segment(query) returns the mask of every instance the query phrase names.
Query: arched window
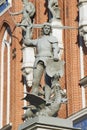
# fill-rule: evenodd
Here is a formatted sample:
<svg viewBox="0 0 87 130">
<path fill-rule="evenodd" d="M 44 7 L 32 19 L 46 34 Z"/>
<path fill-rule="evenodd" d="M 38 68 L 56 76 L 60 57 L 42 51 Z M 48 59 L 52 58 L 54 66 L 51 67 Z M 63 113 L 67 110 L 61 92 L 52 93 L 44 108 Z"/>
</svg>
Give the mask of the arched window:
<svg viewBox="0 0 87 130">
<path fill-rule="evenodd" d="M 12 5 L 12 0 L 0 0 L 0 16 L 4 14 Z"/>
<path fill-rule="evenodd" d="M 10 51 L 11 39 L 11 35 L 10 31 L 11 32 L 9 27 L 6 27 L 6 29 L 4 33 L 3 40 L 2 39 L 0 54 L 1 52 L 1 57 L 0 62 L 1 60 L 0 73 L 0 78 L 1 76 L 0 81 L 0 127 L 2 127 L 4 125 L 9 123 L 10 115 Z"/>
</svg>

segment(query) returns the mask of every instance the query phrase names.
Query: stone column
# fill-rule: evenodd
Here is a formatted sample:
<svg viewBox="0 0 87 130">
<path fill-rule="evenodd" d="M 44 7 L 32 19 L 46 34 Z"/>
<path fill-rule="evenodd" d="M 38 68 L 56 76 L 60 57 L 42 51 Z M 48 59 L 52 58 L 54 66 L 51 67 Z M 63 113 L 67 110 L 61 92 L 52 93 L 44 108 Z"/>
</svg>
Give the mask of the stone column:
<svg viewBox="0 0 87 130">
<path fill-rule="evenodd" d="M 50 21 L 53 27 L 52 31 L 52 35 L 56 37 L 58 41 L 58 45 L 60 48 L 59 59 L 63 58 L 62 57 L 63 49 L 63 44 L 62 33 L 62 29 L 57 28 L 60 27 L 62 27 L 62 24 L 60 16 L 60 10 L 58 2 L 58 0 L 50 0 L 48 3 L 48 5 L 49 9 L 52 14 L 52 16 L 49 21 L 49 23 Z"/>
<path fill-rule="evenodd" d="M 62 29 L 57 28 L 58 26 L 61 27 L 63 26 L 60 18 L 58 19 L 53 19 L 51 22 L 52 26 L 56 26 L 56 27 L 52 29 L 52 35 L 56 37 L 58 41 L 58 45 L 60 48 L 59 59 L 63 58 L 62 57 L 63 51 L 64 50 L 63 46 L 63 42 L 62 35 L 63 37 L 62 30 Z"/>
<path fill-rule="evenodd" d="M 86 48 L 87 46 L 87 0 L 79 0 L 79 26 L 80 34 L 83 38 Z"/>
<path fill-rule="evenodd" d="M 23 47 L 22 50 L 23 54 L 23 58 L 22 69 L 23 74 L 26 78 L 27 86 L 30 87 L 32 86 L 33 74 L 33 67 L 35 59 L 34 54 L 34 48 L 32 47 Z"/>
</svg>

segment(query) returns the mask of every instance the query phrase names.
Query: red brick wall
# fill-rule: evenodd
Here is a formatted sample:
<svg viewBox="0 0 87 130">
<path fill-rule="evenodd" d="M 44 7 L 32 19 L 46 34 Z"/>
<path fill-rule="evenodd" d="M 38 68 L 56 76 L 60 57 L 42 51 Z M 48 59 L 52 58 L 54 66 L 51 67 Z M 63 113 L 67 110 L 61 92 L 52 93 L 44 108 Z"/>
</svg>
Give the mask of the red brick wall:
<svg viewBox="0 0 87 130">
<path fill-rule="evenodd" d="M 22 77 L 21 66 L 22 54 L 20 42 L 22 37 L 22 30 L 19 28 L 15 28 L 14 33 L 13 31 L 12 44 L 12 49 L 16 48 L 16 56 L 13 60 L 12 58 L 11 65 L 11 71 L 12 69 L 11 76 L 12 74 L 11 79 L 11 88 L 12 86 L 11 91 L 12 91 L 11 95 L 12 99 L 11 106 L 11 122 L 13 122 L 13 130 L 16 129 L 18 129 L 18 125 L 22 123 L 22 121 L 21 117 L 23 113 L 22 107 L 24 106 L 23 103 L 24 102 L 20 100 L 23 98 L 23 90 L 24 88 L 22 82 Z M 18 5 L 18 1 L 14 1 L 14 8 L 13 12 L 17 12 L 21 10 L 22 9 L 22 5 L 21 0 L 19 2 L 19 3 Z M 20 22 L 21 20 L 21 15 L 17 16 L 15 16 L 15 20 L 16 22 Z"/>
<path fill-rule="evenodd" d="M 68 102 L 67 107 L 67 116 L 68 116 L 76 112 L 81 109 L 81 89 L 78 84 L 78 82 L 80 78 L 80 59 L 79 61 L 80 55 L 79 51 L 78 34 L 78 30 L 65 30 L 64 33 L 64 58 L 66 63 L 65 66 L 65 81 L 67 89 Z M 64 0 L 64 25 L 69 26 L 79 27 L 78 26 L 78 15 L 77 2 L 76 0 L 72 0 L 70 1 L 66 0 L 65 2 Z"/>
<path fill-rule="evenodd" d="M 67 90 L 68 103 L 67 105 L 63 104 L 61 107 L 58 116 L 64 118 L 80 110 L 82 106 L 81 101 L 81 89 L 78 84 L 80 79 L 80 56 L 78 38 L 78 30 L 65 30 L 63 31 L 63 35 L 64 51 L 63 58 L 65 61 L 65 72 L 63 77 L 61 80 L 61 84 L 62 88 L 68 89 Z M 18 125 L 22 123 L 21 116 L 23 114 L 23 110 L 21 109 L 23 105 L 23 101 L 19 100 L 22 98 L 23 98 L 23 85 L 21 81 L 22 79 L 21 64 L 22 56 L 21 45 L 19 44 L 21 40 L 22 36 L 22 32 L 20 28 L 16 27 L 14 31 L 14 29 L 15 25 L 12 19 L 7 10 L 7 12 L 5 14 L 0 17 L 1 24 L 0 25 L 0 36 L 3 37 L 4 27 L 2 28 L 4 21 L 10 26 L 12 32 L 12 36 L 11 55 L 11 101 L 10 105 L 11 109 L 10 114 L 10 120 L 12 123 L 13 129 L 11 130 L 14 130 L 18 128 Z M 78 22 L 77 18 L 78 16 L 77 1 L 75 0 L 69 0 L 71 1 L 65 0 L 60 0 L 59 3 L 59 4 L 61 11 L 61 17 L 63 25 L 78 27 Z M 35 23 L 43 23 L 47 21 L 48 14 L 47 12 L 47 8 L 45 8 L 46 1 L 44 0 L 31 0 L 35 5 L 36 8 Z M 21 0 L 17 1 L 14 0 L 13 2 L 13 6 L 10 10 L 14 12 L 16 12 L 22 9 L 22 5 Z M 16 56 L 13 60 L 12 57 L 12 51 L 15 47 L 16 49 Z M 38 29 L 35 29 L 34 34 L 35 39 L 40 33 Z M 16 22 L 22 21 L 21 20 L 21 14 L 20 16 L 16 16 L 14 17 Z M 84 56 L 85 66 L 85 70 L 87 73 L 86 69 L 87 69 L 86 55 Z M 2 40 L 0 37 L 0 44 Z"/>
<path fill-rule="evenodd" d="M 15 25 L 11 16 L 10 17 L 8 10 L 5 14 L 0 17 L 0 34 L 1 38 L 0 39 L 0 44 L 1 42 L 2 44 L 2 40 L 5 28 L 6 22 L 10 28 L 12 32 L 12 37 L 11 54 L 11 87 L 10 85 L 11 89 L 11 94 L 10 99 L 11 97 L 10 106 L 11 110 L 10 111 L 10 122 L 12 122 L 12 126 L 13 130 L 18 129 L 18 126 L 21 122 L 22 124 L 21 116 L 23 113 L 22 107 L 23 105 L 23 101 L 21 101 L 21 98 L 23 98 L 23 85 L 21 81 L 22 80 L 21 63 L 22 56 L 21 49 L 21 45 L 19 43 L 21 39 L 21 29 L 17 28 L 15 28 Z M 4 109 L 3 107 L 4 112 L 4 116 L 3 125 L 6 125 L 6 111 L 5 113 L 6 109 L 6 91 L 7 93 L 6 84 L 7 84 L 6 80 L 5 80 L 4 90 L 4 96 L 5 94 L 4 101 Z M 15 8 L 10 9 L 10 10 L 15 12 L 16 11 L 20 10 L 21 8 L 20 4 L 21 2 L 19 4 L 14 1 L 13 3 L 14 7 Z M 12 51 L 15 47 L 16 49 L 16 58 L 12 59 Z M 17 17 L 15 17 L 15 21 L 17 21 L 17 22 L 21 20 L 21 16 Z M 8 72 L 6 72 L 7 70 L 5 69 L 5 74 Z M 5 61 L 5 66 L 6 64 L 6 59 Z M 1 48 L 1 44 L 0 45 L 0 50 Z M 5 78 L 6 79 L 6 75 L 5 76 Z M 4 67 L 6 68 L 6 66 Z"/>
</svg>

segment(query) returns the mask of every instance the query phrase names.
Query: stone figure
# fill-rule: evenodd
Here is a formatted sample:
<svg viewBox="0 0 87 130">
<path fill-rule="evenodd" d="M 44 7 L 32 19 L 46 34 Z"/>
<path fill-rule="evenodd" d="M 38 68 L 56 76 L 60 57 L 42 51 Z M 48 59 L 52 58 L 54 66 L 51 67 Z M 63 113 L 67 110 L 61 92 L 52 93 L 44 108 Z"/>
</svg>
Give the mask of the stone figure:
<svg viewBox="0 0 87 130">
<path fill-rule="evenodd" d="M 28 36 L 28 34 L 29 34 L 30 38 L 31 38 L 31 35 L 32 35 L 32 29 L 29 27 L 29 25 L 31 26 L 32 23 L 33 23 L 33 18 L 35 13 L 35 7 L 32 2 L 29 2 L 28 0 L 22 0 L 23 3 L 23 9 L 20 11 L 19 12 L 15 12 L 15 13 L 9 12 L 11 16 L 12 15 L 13 16 L 22 14 L 22 19 L 20 23 L 16 23 L 16 26 L 18 26 L 21 27 L 23 29 L 23 38 L 26 35 Z M 27 30 L 29 31 L 27 32 Z M 28 28 L 28 29 L 27 28 Z M 30 29 L 30 30 L 29 30 Z M 29 32 L 29 33 L 28 33 Z"/>
<path fill-rule="evenodd" d="M 37 102 L 37 98 L 36 96 L 34 100 L 33 98 L 34 102 L 33 100 L 32 103 L 30 100 L 31 99 L 32 101 L 31 97 L 30 99 L 29 99 L 28 95 L 24 98 L 28 101 L 29 101 L 29 104 L 31 102 L 31 104 L 32 105 L 30 105 L 26 107 L 25 106 L 26 112 L 22 115 L 22 119 L 24 120 L 28 120 L 26 119 L 32 118 L 39 115 L 44 116 L 56 117 L 60 108 L 62 103 L 67 101 L 66 94 L 66 92 L 62 90 L 57 80 L 54 80 L 55 78 L 53 80 L 53 82 L 56 82 L 52 84 L 55 86 L 53 86 L 54 88 L 54 92 L 53 90 L 52 95 L 55 95 L 51 97 L 51 102 L 52 100 L 51 104 L 47 105 L 45 103 L 43 100 L 41 102 L 43 103 Z M 56 79 L 58 79 L 58 76 L 56 76 Z M 56 84 L 56 85 L 53 84 L 57 83 Z M 56 95 L 56 99 L 55 97 Z M 63 100 L 64 98 L 64 102 Z"/>
<path fill-rule="evenodd" d="M 21 11 L 13 13 L 11 12 L 9 13 L 13 16 L 22 14 L 22 18 L 21 23 L 17 24 L 19 26 L 25 25 L 23 26 L 27 25 L 26 26 L 32 23 L 32 17 L 34 16 L 35 12 L 35 8 L 32 2 L 28 2 L 28 0 L 22 0 L 23 4 L 23 9 Z"/>
<path fill-rule="evenodd" d="M 23 120 L 25 120 L 29 118 L 32 118 L 38 115 L 51 116 L 56 116 L 62 103 L 67 101 L 66 94 L 61 88 L 60 84 L 59 83 L 59 79 L 62 77 L 64 70 L 63 71 L 64 66 L 64 61 L 60 60 L 59 56 L 60 50 L 58 41 L 56 37 L 54 36 L 52 36 L 52 28 L 51 24 L 47 23 L 44 23 L 42 27 L 42 36 L 36 39 L 32 39 L 32 28 L 36 27 L 34 26 L 40 27 L 40 24 L 37 25 L 33 24 L 33 19 L 35 12 L 35 8 L 33 4 L 27 0 L 22 0 L 23 4 L 23 8 L 21 11 L 14 13 L 10 12 L 11 15 L 13 16 L 22 14 L 22 18 L 21 22 L 15 25 L 22 28 L 22 37 L 23 35 L 22 42 L 23 61 L 22 68 L 22 73 L 23 71 L 25 78 L 26 76 L 26 80 L 28 87 L 32 87 L 31 91 L 29 94 L 27 93 L 26 97 L 23 99 L 28 101 L 30 105 L 27 107 L 25 108 L 27 109 L 25 113 L 22 117 Z M 58 6 L 58 0 L 49 0 L 49 4 L 48 7 L 50 10 L 53 16 L 53 19 L 57 19 L 60 18 L 60 12 Z M 30 55 L 30 51 L 32 47 L 36 48 L 36 52 L 34 66 L 32 66 L 31 62 L 32 56 Z M 43 90 L 41 94 L 41 89 L 39 89 L 41 85 L 40 83 L 43 75 L 44 74 L 45 85 Z M 32 75 L 29 74 L 33 73 L 33 81 L 34 82 L 30 83 L 30 78 L 32 78 Z M 40 96 L 40 93 L 43 98 L 43 100 Z M 34 58 L 34 53 L 32 53 L 33 55 Z"/>
<path fill-rule="evenodd" d="M 23 61 L 22 66 L 22 73 L 26 80 L 26 85 L 27 87 L 31 87 L 32 86 L 33 68 L 33 63 L 35 58 L 34 57 L 34 48 L 28 47 L 26 48 L 23 43 L 23 39 L 25 38 L 26 40 L 27 38 L 32 39 L 32 30 L 33 32 L 32 27 L 33 22 L 35 11 L 35 7 L 32 2 L 29 2 L 29 0 L 22 0 L 23 5 L 23 9 L 21 11 L 13 13 L 12 12 L 8 12 L 10 13 L 10 15 L 14 16 L 22 14 L 22 18 L 20 23 L 15 23 L 17 27 L 21 27 L 22 29 L 22 39 L 20 43 L 22 44 Z M 31 52 L 32 54 L 30 57 Z"/>
<path fill-rule="evenodd" d="M 48 60 L 51 59 L 54 61 L 52 62 L 56 62 L 60 59 L 58 59 L 58 54 L 60 50 L 58 46 L 58 42 L 56 38 L 55 37 L 51 35 L 51 25 L 47 23 L 46 22 L 43 26 L 42 30 L 43 34 L 44 35 L 40 38 L 34 40 L 28 39 L 24 39 L 24 41 L 23 41 L 26 46 L 35 46 L 36 48 L 36 57 L 34 65 L 33 79 L 32 92 L 33 94 L 38 95 L 39 91 L 40 82 L 43 74 L 46 68 Z M 48 83 L 47 84 L 48 80 L 46 77 L 48 77 L 46 73 L 45 75 L 46 75 L 45 79 L 45 83 L 47 87 L 45 88 L 48 88 L 48 91 L 45 92 L 49 93 L 45 95 L 50 95 L 50 91 L 49 86 L 50 88 L 51 87 L 51 83 L 50 83 L 51 81 Z"/>
<path fill-rule="evenodd" d="M 60 18 L 60 10 L 58 6 L 58 0 L 48 0 L 48 7 L 53 17 L 53 19 L 57 19 Z"/>
</svg>

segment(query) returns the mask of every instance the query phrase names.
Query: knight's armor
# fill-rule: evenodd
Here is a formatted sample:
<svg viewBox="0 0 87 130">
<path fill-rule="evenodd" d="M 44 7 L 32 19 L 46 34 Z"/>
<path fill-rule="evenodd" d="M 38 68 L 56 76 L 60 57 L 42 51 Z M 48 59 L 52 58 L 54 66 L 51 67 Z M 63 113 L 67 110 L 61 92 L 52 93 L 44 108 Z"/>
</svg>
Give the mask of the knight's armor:
<svg viewBox="0 0 87 130">
<path fill-rule="evenodd" d="M 53 59 L 54 55 L 54 50 L 52 49 L 57 49 L 58 50 L 57 42 L 57 39 L 53 36 L 43 36 L 42 38 L 38 39 L 37 44 L 36 57 L 36 58 L 35 62 L 34 67 L 36 67 L 38 62 L 41 61 L 45 64 L 43 65 L 46 66 L 47 61 L 49 58 Z M 56 45 L 56 48 L 53 47 Z M 58 52 L 57 50 L 57 54 Z M 58 58 L 58 55 L 57 56 Z"/>
</svg>

